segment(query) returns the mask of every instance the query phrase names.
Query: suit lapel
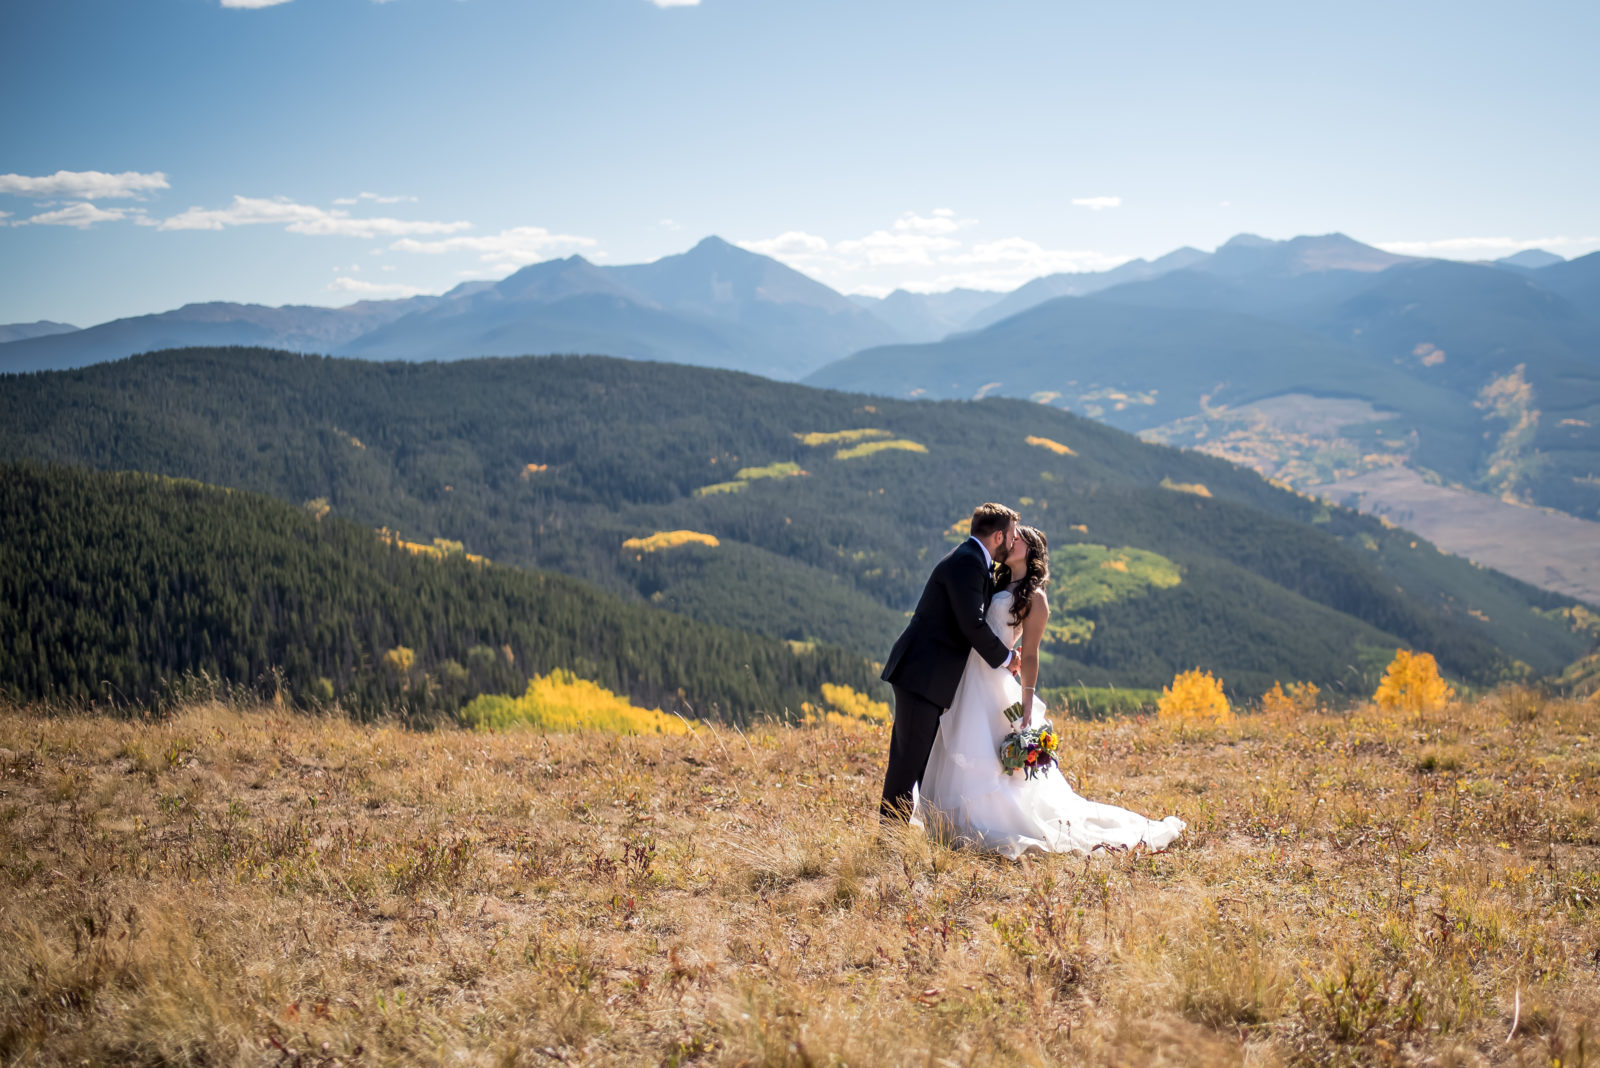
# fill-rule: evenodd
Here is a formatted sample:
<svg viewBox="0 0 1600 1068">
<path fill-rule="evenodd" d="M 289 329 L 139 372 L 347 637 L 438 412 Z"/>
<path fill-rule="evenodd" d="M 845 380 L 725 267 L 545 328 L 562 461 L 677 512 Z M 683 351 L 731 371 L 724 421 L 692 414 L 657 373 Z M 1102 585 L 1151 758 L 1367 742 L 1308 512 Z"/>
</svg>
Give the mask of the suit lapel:
<svg viewBox="0 0 1600 1068">
<path fill-rule="evenodd" d="M 985 606 L 989 597 L 993 594 L 995 586 L 994 572 L 992 566 L 985 569 L 984 583 L 985 599 Z M 981 565 L 985 558 L 981 546 L 972 546 Z M 969 541 L 969 545 L 973 544 Z"/>
</svg>

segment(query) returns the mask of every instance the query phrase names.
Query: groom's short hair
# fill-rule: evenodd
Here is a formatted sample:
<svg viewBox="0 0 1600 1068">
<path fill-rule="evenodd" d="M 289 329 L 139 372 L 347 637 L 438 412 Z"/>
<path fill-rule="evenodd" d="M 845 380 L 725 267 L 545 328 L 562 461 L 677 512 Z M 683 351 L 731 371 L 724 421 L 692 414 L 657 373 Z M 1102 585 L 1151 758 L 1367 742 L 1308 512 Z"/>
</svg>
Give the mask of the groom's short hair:
<svg viewBox="0 0 1600 1068">
<path fill-rule="evenodd" d="M 1006 506 L 991 501 L 978 506 L 973 513 L 970 524 L 970 533 L 977 538 L 982 539 L 997 531 L 1005 530 L 1010 524 L 1019 520 L 1018 513 Z"/>
</svg>

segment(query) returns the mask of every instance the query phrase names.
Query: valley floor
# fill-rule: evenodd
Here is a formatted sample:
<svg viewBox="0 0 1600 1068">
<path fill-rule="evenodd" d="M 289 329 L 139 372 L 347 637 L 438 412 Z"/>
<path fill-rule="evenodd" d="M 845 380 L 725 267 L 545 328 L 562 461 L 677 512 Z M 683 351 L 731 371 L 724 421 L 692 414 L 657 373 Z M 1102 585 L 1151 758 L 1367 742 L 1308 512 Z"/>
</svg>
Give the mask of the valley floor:
<svg viewBox="0 0 1600 1068">
<path fill-rule="evenodd" d="M 1445 550 L 1553 591 L 1600 607 L 1600 523 L 1554 511 L 1508 503 L 1487 494 L 1430 483 L 1409 467 L 1396 466 L 1376 469 L 1330 483 L 1308 487 L 1308 492 L 1382 517 L 1419 534 Z"/>
<path fill-rule="evenodd" d="M 1583 1064 L 1600 1037 L 1600 702 L 1550 701 L 1516 689 L 1420 718 L 1359 707 L 1342 715 L 1245 716 L 1229 727 L 1177 728 L 1146 720 L 1064 724 L 1064 767 L 1086 795 L 1188 820 L 1190 832 L 1167 854 L 997 860 L 941 847 L 910 831 L 880 839 L 872 816 L 886 739 L 874 729 L 831 726 L 643 737 L 404 731 L 260 708 L 197 705 L 159 724 L 0 710 L 0 1059 L 8 1063 L 897 1065 L 1080 1064 Z"/>
</svg>

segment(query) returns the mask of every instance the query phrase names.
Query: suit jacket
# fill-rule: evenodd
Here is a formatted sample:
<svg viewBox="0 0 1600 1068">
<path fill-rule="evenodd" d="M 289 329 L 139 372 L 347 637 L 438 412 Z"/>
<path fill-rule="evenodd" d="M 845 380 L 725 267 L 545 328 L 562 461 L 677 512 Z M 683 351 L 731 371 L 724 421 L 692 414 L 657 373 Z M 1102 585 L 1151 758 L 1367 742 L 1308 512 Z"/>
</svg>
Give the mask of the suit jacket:
<svg viewBox="0 0 1600 1068">
<path fill-rule="evenodd" d="M 892 648 L 881 677 L 944 708 L 950 707 L 971 650 L 975 649 L 990 666 L 998 668 L 1006 662 L 1010 649 L 987 625 L 986 613 L 993 586 L 982 547 L 969 538 L 949 553 L 934 567 L 909 624 Z"/>
</svg>

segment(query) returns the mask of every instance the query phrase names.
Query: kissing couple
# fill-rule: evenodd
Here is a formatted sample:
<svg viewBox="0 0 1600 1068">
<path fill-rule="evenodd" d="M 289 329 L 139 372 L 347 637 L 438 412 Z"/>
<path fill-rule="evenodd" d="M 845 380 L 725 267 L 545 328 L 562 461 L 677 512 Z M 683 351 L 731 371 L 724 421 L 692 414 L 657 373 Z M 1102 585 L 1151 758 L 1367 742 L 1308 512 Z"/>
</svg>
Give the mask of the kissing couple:
<svg viewBox="0 0 1600 1068">
<path fill-rule="evenodd" d="M 895 709 L 880 812 L 881 820 L 920 822 L 954 843 L 1015 858 L 1027 852 L 1091 852 L 1098 848 L 1167 847 L 1187 826 L 1175 815 L 1156 822 L 1126 809 L 1087 800 L 1075 793 L 1058 768 L 1023 776 L 1007 775 L 998 752 L 1007 733 L 1044 723 L 1046 708 L 1037 695 L 1039 651 L 1050 609 L 1044 592 L 1049 578 L 1048 544 L 1042 530 L 1020 524 L 1018 512 L 997 503 L 984 503 L 972 514 L 969 537 L 936 564 L 909 623 L 891 650 L 881 677 L 894 688 Z M 1020 703 L 1024 715 L 1014 728 L 1005 711 Z"/>
</svg>

